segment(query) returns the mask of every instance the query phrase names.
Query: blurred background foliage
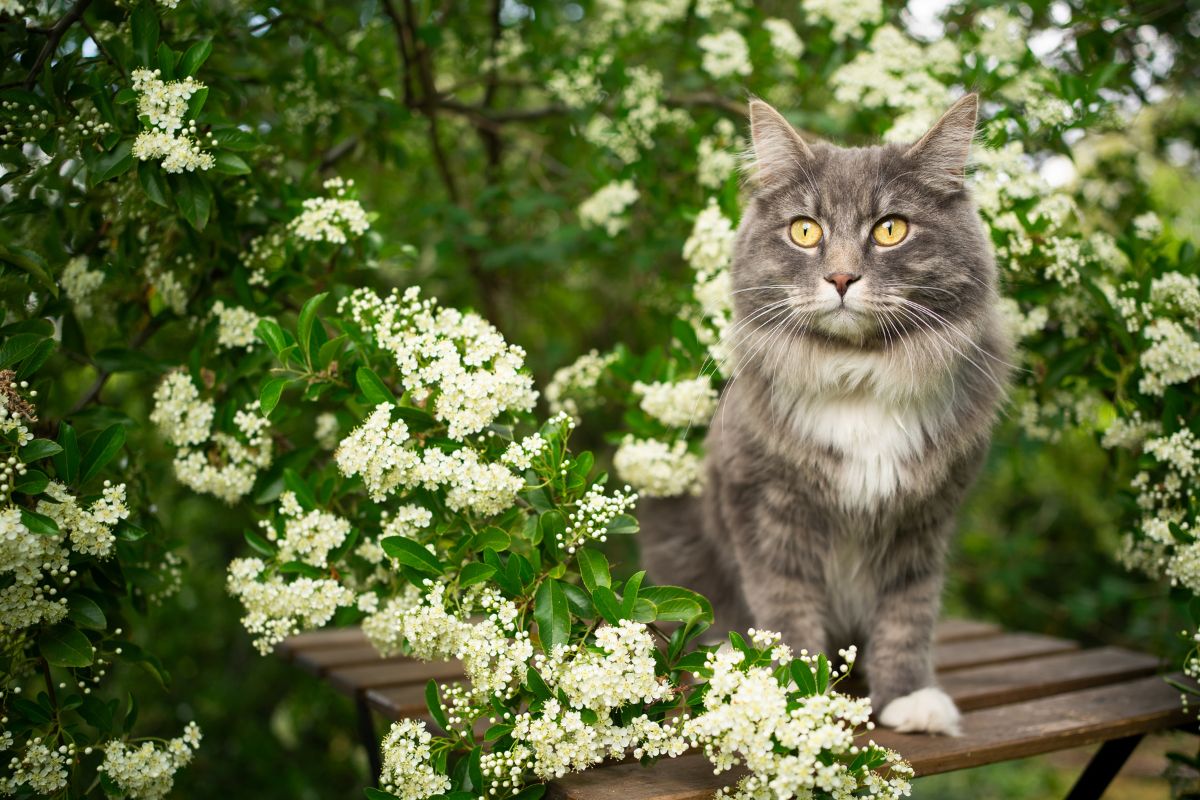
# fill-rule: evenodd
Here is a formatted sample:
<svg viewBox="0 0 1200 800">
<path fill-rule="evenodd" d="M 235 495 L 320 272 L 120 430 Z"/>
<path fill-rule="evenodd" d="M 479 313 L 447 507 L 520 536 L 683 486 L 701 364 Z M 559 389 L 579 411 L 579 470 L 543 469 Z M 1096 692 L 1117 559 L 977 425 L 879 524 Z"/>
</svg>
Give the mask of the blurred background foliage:
<svg viewBox="0 0 1200 800">
<path fill-rule="evenodd" d="M 141 187 L 142 164 L 104 160 L 138 126 L 131 106 L 101 102 L 126 86 L 136 47 L 129 32 L 131 2 L 0 2 L 0 142 L 3 252 L 30 252 L 52 276 L 82 253 L 107 274 L 90 316 L 79 315 L 6 256 L 0 296 L 13 313 L 26 313 L 32 284 L 45 315 L 62 319 L 45 411 L 51 417 L 147 419 L 153 386 L 163 369 L 188 360 L 215 298 L 291 314 L 309 295 L 336 286 L 419 286 L 448 306 L 473 306 L 525 349 L 540 385 L 582 353 L 622 345 L 639 355 L 661 348 L 694 277 L 679 250 L 710 195 L 736 208 L 737 178 L 707 189 L 696 182 L 700 141 L 725 119 L 743 136 L 746 93 L 763 95 L 809 133 L 854 145 L 873 141 L 891 126 L 894 110 L 838 102 L 830 80 L 884 19 L 917 40 L 972 41 L 982 12 L 999 8 L 1022 20 L 1039 55 L 1083 113 L 1048 132 L 1013 129 L 1046 172 L 1071 164 L 1065 181 L 1100 181 L 1116 193 L 1114 203 L 1081 205 L 1084 227 L 1128 228 L 1133 217 L 1151 210 L 1166 222 L 1162 258 L 1195 273 L 1199 223 L 1200 7 L 1194 0 L 1128 4 L 1099 0 L 884 4 L 858 35 L 837 39 L 815 3 L 735 4 L 755 62 L 752 74 L 715 79 L 705 71 L 698 38 L 718 28 L 696 1 L 651 37 L 630 25 L 653 15 L 613 2 L 294 1 L 279 5 L 228 0 L 142 3 L 159 18 L 162 42 L 179 51 L 211 38 L 212 53 L 196 77 L 210 88 L 201 123 L 248 167 L 169 177 L 176 197 L 199 195 L 201 203 L 155 205 Z M 164 662 L 173 679 L 167 691 L 148 685 L 141 672 L 117 671 L 112 696 L 137 689 L 143 727 L 169 733 L 195 718 L 206 732 L 195 762 L 179 776 L 175 796 L 312 798 L 355 795 L 368 776 L 348 701 L 276 659 L 258 657 L 238 622 L 242 610 L 225 592 L 225 565 L 243 551 L 249 514 L 164 480 L 171 455 L 151 430 L 131 429 L 127 475 L 154 487 L 148 495 L 165 536 L 185 559 L 181 589 L 147 613 L 135 636 Z M 1124 569 L 1113 557 L 1130 516 L 1134 459 L 1116 460 L 1095 441 L 1103 419 L 1034 440 L 1014 407 L 1000 429 L 986 472 L 964 513 L 945 604 L 952 614 L 992 619 L 1009 627 L 1152 650 L 1178 662 L 1185 652 L 1183 602 L 1157 582 Z M 351 179 L 372 223 L 367 235 L 347 247 L 282 248 L 266 285 L 254 284 L 246 255 L 253 239 L 281 228 L 333 176 Z M 600 148 L 586 132 L 599 113 L 638 114 L 626 91 L 642 66 L 662 77 L 652 113 L 684 112 L 687 124 L 654 124 L 628 158 Z M 582 225 L 576 209 L 601 186 L 634 177 L 642 196 L 618 236 Z M 1056 766 L 991 768 L 989 797 L 1032 797 L 1063 783 Z M 547 87 L 556 75 L 592 72 L 599 88 L 592 102 L 573 106 Z M 789 19 L 805 48 L 798 60 L 776 58 L 760 21 Z M 605 432 L 621 429 L 623 408 L 600 408 L 577 435 L 580 448 L 606 448 Z M 183 311 L 164 310 L 164 269 L 186 288 Z M 254 371 L 263 363 L 261 350 L 242 361 L 230 355 L 221 369 Z M 59 37 L 48 70 L 31 71 L 48 37 Z M 961 784 L 942 782 L 917 796 L 960 796 Z M 111 118 L 107 134 L 75 124 Z M 980 60 L 975 81 L 987 85 L 987 64 Z M 79 8 L 79 24 L 55 25 Z M 1046 293 L 1083 291 L 1047 284 Z"/>
</svg>

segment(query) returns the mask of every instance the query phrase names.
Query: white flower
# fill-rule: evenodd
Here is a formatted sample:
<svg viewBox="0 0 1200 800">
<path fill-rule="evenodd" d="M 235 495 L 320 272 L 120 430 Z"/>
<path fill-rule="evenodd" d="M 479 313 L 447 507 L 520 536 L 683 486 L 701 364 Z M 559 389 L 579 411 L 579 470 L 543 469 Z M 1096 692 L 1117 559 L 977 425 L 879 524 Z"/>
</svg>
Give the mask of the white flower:
<svg viewBox="0 0 1200 800">
<path fill-rule="evenodd" d="M 546 85 L 548 91 L 569 108 L 580 109 L 596 105 L 604 99 L 605 91 L 600 79 L 612 64 L 613 54 L 605 52 L 597 55 L 587 54 L 581 56 L 575 68 L 569 72 L 557 72 L 551 76 Z"/>
<path fill-rule="evenodd" d="M 258 342 L 255 330 L 261 318 L 248 309 L 235 306 L 226 306 L 223 301 L 218 300 L 213 304 L 212 313 L 218 320 L 217 336 L 218 340 L 217 345 L 218 349 L 253 348 Z"/>
<path fill-rule="evenodd" d="M 703 186 L 710 189 L 720 189 L 736 170 L 739 162 L 736 150 L 744 148 L 744 142 L 736 134 L 736 128 L 732 122 L 723 118 L 716 123 L 713 135 L 702 138 L 697 149 L 697 181 Z"/>
<path fill-rule="evenodd" d="M 89 318 L 92 314 L 93 309 L 89 298 L 104 281 L 105 275 L 101 270 L 88 270 L 88 257 L 80 255 L 70 259 L 64 268 L 60 280 L 64 292 L 74 305 L 77 316 L 81 319 Z"/>
<path fill-rule="evenodd" d="M 731 27 L 716 34 L 703 35 L 697 42 L 703 52 L 702 67 L 714 79 L 720 79 L 732 76 L 749 76 L 753 70 L 748 44 L 742 35 Z"/>
<path fill-rule="evenodd" d="M 545 390 L 545 395 L 552 414 L 565 413 L 578 420 L 582 408 L 590 406 L 595 399 L 594 393 L 600 379 L 609 366 L 616 362 L 618 355 L 614 352 L 601 355 L 594 349 L 571 364 L 557 370 Z"/>
<path fill-rule="evenodd" d="M 646 413 L 669 427 L 688 427 L 694 425 L 705 426 L 717 408 L 718 394 L 707 377 L 697 378 L 672 382 L 657 382 L 649 384 L 638 381 L 633 384 L 633 393 L 641 398 L 640 407 Z"/>
<path fill-rule="evenodd" d="M 176 371 L 167 374 L 154 392 L 155 405 L 149 420 L 156 424 L 168 442 L 177 446 L 196 445 L 207 441 L 210 435 L 215 408 L 211 402 L 200 400 L 199 391 L 186 372 Z"/>
<path fill-rule="evenodd" d="M 581 203 L 578 212 L 581 224 L 586 228 L 601 228 L 610 236 L 615 236 L 628 226 L 628 219 L 625 215 L 626 210 L 637 201 L 639 194 L 631 179 L 608 183 Z"/>
<path fill-rule="evenodd" d="M 8 778 L 0 778 L 0 794 L 11 795 L 18 794 L 20 786 L 28 786 L 36 795 L 45 797 L 55 795 L 67 788 L 69 777 L 68 763 L 70 756 L 74 756 L 73 747 L 69 752 L 65 746 L 60 749 L 52 749 L 41 737 L 35 737 L 29 742 L 20 758 L 14 756 L 11 760 L 9 766 L 12 771 Z"/>
<path fill-rule="evenodd" d="M 125 796 L 137 800 L 160 800 L 172 792 L 176 771 L 191 762 L 194 751 L 198 748 L 201 736 L 199 727 L 193 722 L 187 725 L 182 736 L 162 744 L 147 741 L 136 747 L 119 740 L 113 740 L 104 745 L 105 758 L 98 771 L 104 772 Z"/>
<path fill-rule="evenodd" d="M 1030 310 L 1028 314 L 1023 313 L 1017 301 L 1011 298 L 1000 298 L 1000 310 L 1014 339 L 1019 340 L 1026 338 L 1044 329 L 1049 320 L 1049 310 L 1043 306 L 1038 306 Z"/>
<path fill-rule="evenodd" d="M 326 450 L 335 450 L 339 443 L 339 436 L 340 426 L 336 414 L 329 412 L 323 412 L 317 416 L 315 421 L 314 438 L 320 447 Z"/>
<path fill-rule="evenodd" d="M 565 532 L 559 535 L 559 545 L 569 553 L 574 553 L 578 547 L 590 540 L 607 541 L 607 530 L 610 523 L 619 516 L 632 509 L 636 503 L 639 496 L 627 487 L 623 490 L 615 490 L 612 495 L 605 494 L 604 488 L 598 484 L 592 486 L 568 516 Z"/>
<path fill-rule="evenodd" d="M 1185 317 L 1194 328 L 1200 328 L 1200 276 L 1183 274 L 1172 270 L 1151 280 L 1150 302 L 1156 307 L 1179 314 Z"/>
<path fill-rule="evenodd" d="M 246 612 L 241 621 L 247 631 L 255 636 L 254 645 L 264 655 L 269 654 L 275 645 L 292 635 L 327 624 L 339 607 L 356 604 L 355 594 L 332 579 L 296 578 L 290 581 L 276 575 L 260 580 L 266 564 L 255 558 L 234 559 L 229 566 L 227 584 L 228 590 L 243 603 Z"/>
<path fill-rule="evenodd" d="M 380 403 L 369 417 L 338 446 L 335 457 L 339 470 L 348 477 L 361 475 L 371 499 L 377 502 L 382 500 L 399 486 L 408 484 L 419 461 L 419 454 L 408 446 L 409 438 L 408 428 L 403 419 L 391 420 L 393 405 L 389 403 Z"/>
<path fill-rule="evenodd" d="M 548 685 L 562 691 L 574 709 L 589 709 L 604 714 L 631 703 L 653 703 L 671 696 L 672 688 L 666 681 L 660 680 L 656 672 L 654 639 L 643 623 L 623 619 L 617 626 L 603 626 L 596 631 L 595 643 L 601 652 L 581 646 L 558 645 L 549 658 L 538 657 L 538 670 Z"/>
<path fill-rule="evenodd" d="M 879 21 L 883 18 L 883 9 L 881 0 L 802 0 L 801 5 L 806 14 L 829 21 L 832 25 L 831 35 L 835 42 L 844 42 L 848 37 L 862 37 L 867 25 Z"/>
<path fill-rule="evenodd" d="M 431 736 L 426 730 L 424 721 L 407 719 L 393 724 L 382 744 L 383 767 L 380 782 L 384 789 L 404 800 L 421 800 L 448 792 L 451 786 L 449 777 L 436 773 L 433 767 L 430 745 Z"/>
<path fill-rule="evenodd" d="M 69 535 L 72 547 L 76 552 L 103 558 L 110 555 L 115 539 L 113 528 L 120 520 L 128 518 L 129 510 L 125 504 L 126 494 L 126 484 L 113 485 L 105 480 L 102 496 L 85 509 L 81 507 L 74 496 L 58 481 L 50 481 L 45 494 L 51 499 L 38 501 L 37 511 L 55 521 L 63 533 Z"/>
<path fill-rule="evenodd" d="M 346 197 L 347 191 L 353 187 L 353 181 L 332 177 L 324 182 L 323 187 L 335 196 L 310 198 L 303 201 L 303 211 L 289 223 L 289 229 L 303 240 L 313 242 L 327 242 L 335 244 L 346 244 L 350 238 L 358 238 L 370 227 L 366 212 L 358 200 Z"/>
<path fill-rule="evenodd" d="M 210 169 L 215 163 L 213 156 L 203 150 L 195 138 L 197 134 L 195 123 L 188 123 L 184 120 L 191 97 L 204 89 L 204 85 L 190 77 L 177 81 L 165 82 L 160 79 L 160 70 L 137 69 L 132 72 L 132 88 L 138 95 L 138 113 L 150 127 L 139 133 L 132 147 L 132 155 L 140 161 L 162 159 L 162 169 L 173 173 Z"/>
<path fill-rule="evenodd" d="M 1139 390 L 1148 395 L 1162 396 L 1168 386 L 1185 383 L 1200 376 L 1200 343 L 1194 334 L 1175 321 L 1160 318 L 1155 320 L 1145 329 L 1145 336 L 1152 344 L 1141 353 L 1140 362 L 1144 374 L 1139 383 Z"/>
<path fill-rule="evenodd" d="M 640 65 L 627 68 L 626 73 L 629 82 L 615 97 L 614 117 L 599 113 L 594 113 L 582 133 L 584 139 L 593 144 L 608 149 L 624 163 L 631 163 L 638 159 L 641 150 L 653 148 L 656 142 L 655 132 L 661 127 L 687 124 L 690 120 L 683 109 L 669 109 L 663 106 L 663 78 L 661 74 Z"/>
<path fill-rule="evenodd" d="M 791 23 L 787 19 L 777 18 L 769 18 L 763 21 L 763 26 L 769 33 L 772 48 L 783 57 L 790 59 L 799 59 L 805 50 L 803 44 Z"/>
<path fill-rule="evenodd" d="M 1162 233 L 1163 227 L 1161 220 L 1154 212 L 1148 211 L 1139 215 L 1132 220 L 1135 235 L 1139 238 L 1146 240 L 1152 240 L 1158 237 Z"/>
<path fill-rule="evenodd" d="M 278 558 L 281 562 L 302 561 L 320 568 L 325 568 L 329 552 L 341 545 L 349 534 L 352 526 L 348 520 L 327 512 L 316 510 L 305 512 L 298 504 L 293 492 L 284 492 L 280 497 L 280 510 L 285 520 L 283 535 L 279 535 L 266 519 L 259 523 L 266 532 L 268 539 L 278 542 Z"/>
<path fill-rule="evenodd" d="M 617 473 L 643 496 L 654 497 L 666 497 L 687 494 L 698 495 L 702 487 L 703 463 L 699 456 L 688 451 L 686 441 L 680 440 L 671 444 L 653 439 L 637 439 L 630 435 L 625 437 L 613 457 L 613 463 Z"/>
</svg>

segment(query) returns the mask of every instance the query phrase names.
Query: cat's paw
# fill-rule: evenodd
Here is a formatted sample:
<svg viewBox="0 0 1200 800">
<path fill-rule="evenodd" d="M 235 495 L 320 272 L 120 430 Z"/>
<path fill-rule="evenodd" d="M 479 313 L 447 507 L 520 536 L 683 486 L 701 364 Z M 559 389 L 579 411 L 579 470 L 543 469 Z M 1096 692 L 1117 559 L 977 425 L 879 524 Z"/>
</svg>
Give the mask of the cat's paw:
<svg viewBox="0 0 1200 800">
<path fill-rule="evenodd" d="M 938 687 L 926 687 L 891 701 L 880 713 L 878 719 L 881 724 L 900 732 L 921 732 L 955 736 L 961 735 L 961 715 L 951 698 Z"/>
</svg>

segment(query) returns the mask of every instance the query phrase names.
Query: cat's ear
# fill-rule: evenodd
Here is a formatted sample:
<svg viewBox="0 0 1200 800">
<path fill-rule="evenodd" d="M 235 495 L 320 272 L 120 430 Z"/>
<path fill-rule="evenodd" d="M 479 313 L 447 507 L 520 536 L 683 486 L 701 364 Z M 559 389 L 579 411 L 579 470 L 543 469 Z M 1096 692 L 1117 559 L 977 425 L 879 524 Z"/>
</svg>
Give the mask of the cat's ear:
<svg viewBox="0 0 1200 800">
<path fill-rule="evenodd" d="M 748 166 L 748 172 L 751 180 L 761 187 L 776 185 L 783 180 L 798 166 L 812 159 L 813 154 L 809 147 L 786 119 L 768 103 L 758 99 L 751 99 L 749 106 L 749 117 L 751 125 L 752 160 Z"/>
<path fill-rule="evenodd" d="M 906 152 L 905 156 L 918 162 L 927 180 L 934 185 L 947 191 L 956 191 L 962 188 L 970 147 L 975 134 L 979 102 L 977 93 L 969 93 L 953 104 L 927 133 Z"/>
</svg>

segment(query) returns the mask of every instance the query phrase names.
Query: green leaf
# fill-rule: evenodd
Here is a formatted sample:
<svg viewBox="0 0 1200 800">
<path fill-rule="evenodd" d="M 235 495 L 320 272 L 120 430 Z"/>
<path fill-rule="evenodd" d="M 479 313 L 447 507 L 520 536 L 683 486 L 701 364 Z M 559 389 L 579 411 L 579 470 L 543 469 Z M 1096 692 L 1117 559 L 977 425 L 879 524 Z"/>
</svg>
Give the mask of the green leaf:
<svg viewBox="0 0 1200 800">
<path fill-rule="evenodd" d="M 278 569 L 281 574 L 298 574 L 304 577 L 316 580 L 327 577 L 327 573 L 323 570 L 311 564 L 300 561 L 289 561 L 280 565 Z"/>
<path fill-rule="evenodd" d="M 193 77 L 212 53 L 213 47 L 211 39 L 205 39 L 194 44 L 186 51 L 179 61 L 176 72 L 179 78 Z"/>
<path fill-rule="evenodd" d="M 511 542 L 509 535 L 498 527 L 492 526 L 478 532 L 472 538 L 468 549 L 474 551 L 480 551 L 484 549 L 490 549 L 500 552 L 509 548 Z"/>
<path fill-rule="evenodd" d="M 64 422 L 60 423 L 58 441 L 63 450 L 60 454 L 54 456 L 53 461 L 58 477 L 69 484 L 73 484 L 78 476 L 80 457 L 76 434 L 72 426 Z"/>
<path fill-rule="evenodd" d="M 13 484 L 12 491 L 32 496 L 38 495 L 44 492 L 48 485 L 49 479 L 46 474 L 38 470 L 30 469 L 25 474 L 16 477 Z"/>
<path fill-rule="evenodd" d="M 44 337 L 34 333 L 22 333 L 9 337 L 0 347 L 0 369 L 8 369 L 35 352 L 39 344 L 43 341 Z"/>
<path fill-rule="evenodd" d="M 592 599 L 598 612 L 610 624 L 618 624 L 624 617 L 621 606 L 612 590 L 607 586 L 597 586 L 592 592 Z"/>
<path fill-rule="evenodd" d="M 420 571 L 435 575 L 442 575 L 443 567 L 440 561 L 422 545 L 410 539 L 400 536 L 391 536 L 382 539 L 379 543 L 386 554 L 396 559 L 401 563 Z"/>
<path fill-rule="evenodd" d="M 397 796 L 382 790 L 371 787 L 366 787 L 364 790 L 364 796 L 369 800 L 400 800 Z"/>
<path fill-rule="evenodd" d="M 148 198 L 157 205 L 166 208 L 171 208 L 171 189 L 161 168 L 156 164 L 149 161 L 139 161 L 137 165 L 137 174 L 141 187 Z"/>
<path fill-rule="evenodd" d="M 357 385 L 371 405 L 377 405 L 383 403 L 395 403 L 395 396 L 375 372 L 368 367 L 359 367 L 356 371 L 355 376 Z"/>
<path fill-rule="evenodd" d="M 260 403 L 261 411 L 264 416 L 269 417 L 272 411 L 277 407 L 283 391 L 289 381 L 284 378 L 277 378 L 269 381 L 262 386 L 259 399 Z"/>
<path fill-rule="evenodd" d="M 795 658 L 789 663 L 789 668 L 793 681 L 803 694 L 805 696 L 811 696 L 817 693 L 817 688 L 816 681 L 811 668 L 809 664 L 799 658 Z"/>
<path fill-rule="evenodd" d="M 464 587 L 489 580 L 496 573 L 496 569 L 494 566 L 480 562 L 471 562 L 464 566 L 459 574 L 459 586 Z"/>
<path fill-rule="evenodd" d="M 134 162 L 131 152 L 133 139 L 123 139 L 110 151 L 98 157 L 94 163 L 91 175 L 91 185 L 95 185 L 123 174 L 133 168 Z"/>
<path fill-rule="evenodd" d="M 437 683 L 435 679 L 430 679 L 426 686 L 425 693 L 426 703 L 431 717 L 443 731 L 449 731 L 450 727 L 444 710 L 441 703 Z"/>
<path fill-rule="evenodd" d="M 214 160 L 214 169 L 218 172 L 226 174 L 242 175 L 251 173 L 251 169 L 244 159 L 234 153 L 227 151 L 220 151 L 216 153 Z"/>
<path fill-rule="evenodd" d="M 527 668 L 526 678 L 526 682 L 532 694 L 539 700 L 546 700 L 552 698 L 553 694 L 539 673 L 531 666 Z"/>
<path fill-rule="evenodd" d="M 494 741 L 513 731 L 513 724 L 498 723 L 490 726 L 485 732 L 484 737 L 484 741 Z"/>
<path fill-rule="evenodd" d="M 511 800 L 540 800 L 544 795 L 547 790 L 547 784 L 535 784 L 527 786 L 511 798 Z"/>
<path fill-rule="evenodd" d="M 132 35 L 132 45 L 135 58 L 140 66 L 153 67 L 153 56 L 157 47 L 159 34 L 159 21 L 152 2 L 144 2 L 131 14 L 130 23 Z"/>
<path fill-rule="evenodd" d="M 22 462 L 28 464 L 46 458 L 51 457 L 63 452 L 63 448 L 57 443 L 49 439 L 39 438 L 30 442 L 20 449 L 19 453 Z"/>
<path fill-rule="evenodd" d="M 210 188 L 204 179 L 194 173 L 186 172 L 176 176 L 177 185 L 175 192 L 175 197 L 178 208 L 189 224 L 197 231 L 202 231 L 207 225 L 212 207 L 212 197 Z"/>
<path fill-rule="evenodd" d="M 639 589 L 639 598 L 644 598 L 654 603 L 658 610 L 658 620 L 688 622 L 697 619 L 712 623 L 713 615 L 711 603 L 703 596 L 691 590 L 675 586 L 652 586 Z M 699 612 L 696 617 L 685 616 L 692 611 Z"/>
<path fill-rule="evenodd" d="M 547 578 L 538 589 L 534 601 L 534 618 L 538 625 L 538 630 L 543 650 L 549 653 L 556 644 L 566 644 L 570 631 L 570 613 L 566 597 L 559 582 L 551 578 Z"/>
<path fill-rule="evenodd" d="M 823 653 L 818 655 L 816 669 L 816 688 L 818 693 L 824 694 L 828 688 L 830 680 L 830 665 L 826 657 Z"/>
<path fill-rule="evenodd" d="M 116 537 L 123 541 L 138 541 L 149 534 L 146 530 L 126 520 L 122 520 L 116 527 L 115 531 Z"/>
<path fill-rule="evenodd" d="M 107 626 L 107 619 L 99 605 L 86 595 L 78 594 L 69 597 L 69 605 L 68 618 L 81 627 L 97 630 L 104 630 Z"/>
<path fill-rule="evenodd" d="M 555 550 L 562 548 L 565 539 L 566 523 L 564 515 L 556 509 L 552 509 L 541 514 L 539 518 L 539 523 L 542 532 L 541 537 L 543 542 Z"/>
<path fill-rule="evenodd" d="M 61 532 L 57 523 L 51 518 L 45 515 L 26 509 L 21 509 L 21 518 L 22 522 L 29 531 L 35 534 L 42 535 L 59 535 Z"/>
<path fill-rule="evenodd" d="M 317 309 L 328 296 L 328 292 L 323 292 L 309 299 L 302 308 L 299 315 L 297 325 L 297 341 L 306 359 L 311 359 L 312 341 Z"/>
<path fill-rule="evenodd" d="M 94 659 L 94 649 L 86 636 L 73 626 L 61 624 L 44 631 L 38 640 L 39 651 L 49 664 L 54 666 L 79 668 L 91 665 Z"/>
<path fill-rule="evenodd" d="M 274 557 L 277 553 L 275 546 L 263 536 L 256 531 L 247 528 L 244 532 L 244 538 L 249 546 L 257 552 L 262 555 L 269 558 Z"/>
<path fill-rule="evenodd" d="M 265 342 L 277 357 L 290 346 L 289 338 L 280 325 L 272 319 L 266 318 L 260 320 L 256 328 L 256 333 L 261 340 Z"/>
<path fill-rule="evenodd" d="M 173 81 L 176 77 L 175 69 L 177 61 L 177 57 L 174 51 L 165 42 L 158 45 L 157 52 L 157 57 L 158 67 L 161 73 L 161 78 L 165 81 Z"/>
<path fill-rule="evenodd" d="M 634 517 L 624 514 L 616 515 L 606 526 L 606 533 L 616 535 L 636 534 L 640 530 L 638 521 Z"/>
<path fill-rule="evenodd" d="M 51 340 L 45 340 L 39 344 L 32 354 L 26 357 L 15 375 L 18 381 L 30 378 L 46 361 L 56 348 L 56 343 Z"/>
<path fill-rule="evenodd" d="M 598 587 L 611 587 L 611 578 L 607 559 L 600 551 L 585 547 L 577 550 L 576 557 L 583 583 L 590 593 L 594 594 Z"/>
<path fill-rule="evenodd" d="M 561 587 L 567 599 L 570 610 L 573 615 L 581 619 L 590 619 L 596 616 L 595 608 L 587 592 L 582 588 L 573 584 L 562 582 Z"/>
<path fill-rule="evenodd" d="M 631 618 L 636 603 L 638 599 L 640 586 L 645 576 L 646 572 L 644 570 L 636 573 L 630 577 L 623 587 L 622 608 L 622 613 L 625 618 Z"/>
<path fill-rule="evenodd" d="M 104 430 L 92 443 L 83 458 L 82 463 L 80 483 L 85 484 L 93 477 L 119 452 L 125 441 L 126 434 L 124 426 L 119 423 L 115 423 Z"/>
</svg>

